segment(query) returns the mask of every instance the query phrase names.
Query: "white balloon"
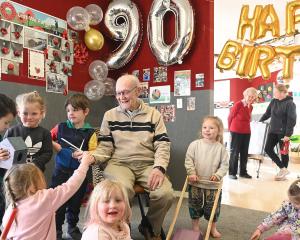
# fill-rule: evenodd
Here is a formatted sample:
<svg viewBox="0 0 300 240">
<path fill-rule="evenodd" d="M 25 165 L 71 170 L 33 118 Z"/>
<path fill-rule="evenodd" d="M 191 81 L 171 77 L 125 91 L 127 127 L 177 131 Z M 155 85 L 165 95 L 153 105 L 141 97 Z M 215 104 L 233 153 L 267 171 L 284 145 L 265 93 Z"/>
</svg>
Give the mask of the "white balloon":
<svg viewBox="0 0 300 240">
<path fill-rule="evenodd" d="M 72 29 L 79 31 L 88 29 L 89 25 L 89 15 L 86 9 L 83 8 L 78 6 L 77 6 L 70 8 L 67 13 L 66 18 L 67 22 Z"/>
<path fill-rule="evenodd" d="M 189 0 L 153 0 L 148 19 L 148 38 L 151 50 L 158 60 L 159 64 L 167 66 L 172 65 L 176 63 L 182 63 L 183 57 L 187 54 L 191 47 L 194 34 L 194 12 Z M 171 12 L 175 14 L 176 24 L 175 22 L 176 30 L 176 34 L 175 39 L 172 44 L 168 45 L 164 42 L 164 33 L 166 31 L 163 27 L 163 20 L 164 16 L 167 12 Z"/>
<path fill-rule="evenodd" d="M 89 4 L 89 5 L 85 7 L 85 8 L 89 14 L 90 20 L 90 25 L 96 25 L 100 23 L 102 21 L 103 17 L 103 12 L 101 8 L 101 7 L 96 4 Z"/>
<path fill-rule="evenodd" d="M 105 86 L 103 82 L 101 81 L 95 80 L 91 80 L 85 84 L 84 90 L 84 94 L 91 100 L 95 101 L 101 99 L 104 95 L 105 90 Z"/>
<path fill-rule="evenodd" d="M 92 79 L 99 80 L 103 80 L 107 77 L 108 73 L 108 68 L 105 62 L 104 62 L 100 60 L 94 60 L 89 66 L 89 74 Z"/>
<path fill-rule="evenodd" d="M 115 95 L 116 81 L 114 79 L 107 77 L 109 78 L 106 78 L 103 82 L 105 86 L 105 91 L 104 95 L 107 96 L 113 96 Z"/>
</svg>

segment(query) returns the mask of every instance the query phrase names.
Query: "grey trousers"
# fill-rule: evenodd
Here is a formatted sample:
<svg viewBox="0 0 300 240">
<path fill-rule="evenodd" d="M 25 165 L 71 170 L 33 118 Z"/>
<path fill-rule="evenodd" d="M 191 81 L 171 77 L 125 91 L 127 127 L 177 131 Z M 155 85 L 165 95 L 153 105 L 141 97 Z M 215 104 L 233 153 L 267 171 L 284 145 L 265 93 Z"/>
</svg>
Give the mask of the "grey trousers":
<svg viewBox="0 0 300 240">
<path fill-rule="evenodd" d="M 148 178 L 152 169 L 153 169 L 153 165 L 149 166 L 148 162 L 146 166 L 145 163 L 133 163 L 129 164 L 121 163 L 109 162 L 107 166 L 104 171 L 104 177 L 117 180 L 123 184 L 128 193 L 129 201 L 133 201 L 132 200 L 135 194 L 133 188 L 134 184 L 138 184 L 144 188 L 149 193 L 150 201 L 149 208 L 147 213 L 147 217 L 152 225 L 153 231 L 156 236 L 160 236 L 161 229 L 165 216 L 167 212 L 171 206 L 174 198 L 174 193 L 170 181 L 165 177 L 164 181 L 161 187 L 153 191 L 150 191 L 147 185 Z"/>
</svg>

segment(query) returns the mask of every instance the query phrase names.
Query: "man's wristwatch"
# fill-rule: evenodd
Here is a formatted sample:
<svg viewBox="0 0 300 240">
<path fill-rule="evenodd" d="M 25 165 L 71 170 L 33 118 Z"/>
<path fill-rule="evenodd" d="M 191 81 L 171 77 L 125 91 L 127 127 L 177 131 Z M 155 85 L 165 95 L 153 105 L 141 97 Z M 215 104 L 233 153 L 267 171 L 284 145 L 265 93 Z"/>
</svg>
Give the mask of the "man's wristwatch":
<svg viewBox="0 0 300 240">
<path fill-rule="evenodd" d="M 155 166 L 157 167 L 153 167 L 159 169 L 164 175 L 166 173 L 166 171 L 163 167 L 159 166 Z"/>
</svg>

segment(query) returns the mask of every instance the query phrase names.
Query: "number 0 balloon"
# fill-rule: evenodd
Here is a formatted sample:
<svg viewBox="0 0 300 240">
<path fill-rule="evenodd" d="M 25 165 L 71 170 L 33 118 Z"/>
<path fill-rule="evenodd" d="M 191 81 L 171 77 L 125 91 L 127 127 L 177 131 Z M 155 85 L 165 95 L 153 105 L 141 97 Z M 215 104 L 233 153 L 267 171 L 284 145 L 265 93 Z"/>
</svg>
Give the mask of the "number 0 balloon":
<svg viewBox="0 0 300 240">
<path fill-rule="evenodd" d="M 156 57 L 158 61 L 161 65 L 171 65 L 177 63 L 182 63 L 182 59 L 188 52 L 191 47 L 194 34 L 194 12 L 190 3 L 189 0 L 154 0 L 151 7 L 148 19 L 148 38 L 151 49 L 153 53 Z M 163 28 L 163 21 L 164 15 L 169 11 L 175 14 L 176 24 L 176 32 L 175 39 L 172 44 L 166 45 L 163 38 L 165 30 Z"/>
</svg>

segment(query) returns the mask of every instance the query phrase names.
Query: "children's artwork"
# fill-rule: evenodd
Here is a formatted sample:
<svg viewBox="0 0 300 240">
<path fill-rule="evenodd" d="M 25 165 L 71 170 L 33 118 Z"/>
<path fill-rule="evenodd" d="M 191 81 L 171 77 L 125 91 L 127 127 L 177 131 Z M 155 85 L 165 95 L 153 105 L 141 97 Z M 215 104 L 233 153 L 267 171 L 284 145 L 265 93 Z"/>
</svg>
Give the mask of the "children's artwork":
<svg viewBox="0 0 300 240">
<path fill-rule="evenodd" d="M 62 39 L 61 48 L 62 51 L 67 51 L 69 53 L 74 53 L 74 45 L 73 41 L 69 41 L 65 39 Z"/>
<path fill-rule="evenodd" d="M 47 72 L 59 74 L 61 70 L 60 62 L 55 61 L 53 60 L 47 59 L 46 62 L 46 72 L 49 73 Z"/>
<path fill-rule="evenodd" d="M 37 51 L 31 50 L 29 50 L 28 55 L 28 77 L 41 80 L 42 78 L 44 81 L 45 77 L 45 55 L 42 53 Z"/>
<path fill-rule="evenodd" d="M 176 99 L 177 104 L 176 104 L 178 109 L 184 108 L 183 107 L 183 102 L 182 98 L 177 98 L 179 99 Z"/>
<path fill-rule="evenodd" d="M 200 87 L 204 87 L 204 73 L 199 73 L 195 75 L 195 80 L 196 78 L 195 83 L 195 87 L 200 88 Z"/>
<path fill-rule="evenodd" d="M 55 49 L 61 49 L 62 43 L 62 39 L 60 37 L 53 35 L 48 34 L 48 46 L 49 46 Z"/>
<path fill-rule="evenodd" d="M 61 63 L 60 66 L 61 66 L 60 73 L 65 75 L 68 76 L 72 76 L 72 65 L 64 63 Z"/>
<path fill-rule="evenodd" d="M 11 60 L 21 63 L 23 62 L 23 45 L 18 43 L 12 42 L 11 43 Z"/>
<path fill-rule="evenodd" d="M 46 78 L 46 92 L 50 92 L 59 93 L 63 94 L 63 93 L 68 91 L 68 77 L 64 75 L 52 73 L 47 73 Z"/>
<path fill-rule="evenodd" d="M 28 48 L 34 50 L 41 51 L 45 51 L 43 50 L 47 49 L 47 44 L 48 34 L 35 30 L 29 28 L 25 28 L 24 42 L 24 48 Z"/>
<path fill-rule="evenodd" d="M 150 68 L 146 68 L 148 69 L 143 69 L 143 81 L 150 81 Z"/>
<path fill-rule="evenodd" d="M 154 67 L 154 74 L 153 72 L 154 76 L 153 81 L 156 82 L 167 82 L 167 67 L 162 66 L 160 67 Z"/>
<path fill-rule="evenodd" d="M 188 97 L 187 100 L 187 111 L 194 111 L 195 109 L 195 102 L 196 98 L 194 97 Z"/>
<path fill-rule="evenodd" d="M 191 70 L 185 70 L 183 71 L 175 71 L 174 74 L 174 96 L 190 96 L 191 92 Z"/>
<path fill-rule="evenodd" d="M 175 122 L 176 115 L 175 114 L 175 105 L 163 105 L 159 107 L 159 110 L 163 118 L 164 122 Z"/>
<path fill-rule="evenodd" d="M 61 51 L 61 61 L 68 64 L 73 65 L 74 63 L 74 54 L 73 54 L 68 51 Z"/>
<path fill-rule="evenodd" d="M 170 101 L 170 85 L 165 85 L 167 86 L 160 86 L 150 87 L 150 104 L 163 103 L 169 103 Z"/>
<path fill-rule="evenodd" d="M 19 63 L 4 59 L 2 59 L 2 73 L 5 74 L 19 76 Z"/>
<path fill-rule="evenodd" d="M 6 21 L 0 20 L 0 39 L 4 39 L 5 40 L 10 41 L 11 23 Z"/>
<path fill-rule="evenodd" d="M 11 31 L 10 35 L 11 35 L 10 37 L 11 41 L 16 43 L 23 44 L 24 38 L 24 27 L 20 25 L 16 24 L 12 24 L 11 27 Z"/>
<path fill-rule="evenodd" d="M 71 29 L 66 30 L 68 31 L 68 40 L 73 41 L 75 43 L 79 42 L 79 33 Z"/>
<path fill-rule="evenodd" d="M 9 59 L 10 61 L 11 57 L 11 42 L 6 40 L 1 39 L 0 42 L 0 57 L 2 58 Z"/>
<path fill-rule="evenodd" d="M 139 70 L 133 70 L 132 73 L 132 75 L 136 76 L 139 80 Z"/>
<path fill-rule="evenodd" d="M 272 100 L 273 96 L 273 83 L 269 83 L 267 84 L 266 84 L 258 86 L 258 95 L 257 102 L 270 102 Z"/>
<path fill-rule="evenodd" d="M 49 59 L 60 62 L 62 61 L 62 54 L 61 50 L 60 50 L 53 48 L 48 48 L 48 59 Z"/>
<path fill-rule="evenodd" d="M 139 98 L 143 98 L 145 99 L 149 97 L 149 91 L 148 82 L 141 82 L 140 85 L 140 93 Z"/>
<path fill-rule="evenodd" d="M 23 5 L 10 1 L 4 0 L 0 0 L 1 12 L 0 10 L 1 19 L 7 20 L 30 28 L 40 29 L 42 31 L 53 34 L 58 36 L 62 36 L 67 30 L 67 23 L 63 20 L 41 12 Z"/>
</svg>

